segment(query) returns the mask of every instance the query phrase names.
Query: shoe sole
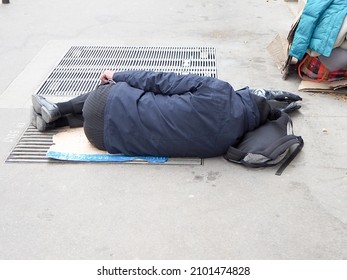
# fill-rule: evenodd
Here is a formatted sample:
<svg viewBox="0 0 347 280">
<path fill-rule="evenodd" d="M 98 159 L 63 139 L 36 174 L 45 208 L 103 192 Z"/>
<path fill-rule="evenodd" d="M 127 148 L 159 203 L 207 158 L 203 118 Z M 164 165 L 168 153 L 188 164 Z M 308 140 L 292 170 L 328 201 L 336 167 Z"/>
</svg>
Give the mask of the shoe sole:
<svg viewBox="0 0 347 280">
<path fill-rule="evenodd" d="M 39 97 L 36 95 L 32 95 L 32 102 L 34 111 L 38 114 L 42 115 L 41 110 L 42 106 L 41 108 L 41 104 L 38 99 Z"/>
<path fill-rule="evenodd" d="M 50 123 L 54 121 L 60 117 L 55 117 L 51 115 L 47 109 L 43 106 L 42 105 L 39 98 L 41 98 L 37 95 L 32 95 L 32 102 L 34 110 L 37 114 L 41 115 L 43 120 L 47 123 Z"/>
<path fill-rule="evenodd" d="M 49 113 L 45 107 L 41 107 L 41 115 L 43 120 L 47 123 L 49 123 L 54 121 L 57 119 L 54 119 L 50 113 Z"/>
<path fill-rule="evenodd" d="M 46 130 L 47 129 L 47 125 L 40 115 L 34 110 L 32 110 L 31 120 L 31 124 L 38 129 L 38 131 L 42 132 Z"/>
</svg>

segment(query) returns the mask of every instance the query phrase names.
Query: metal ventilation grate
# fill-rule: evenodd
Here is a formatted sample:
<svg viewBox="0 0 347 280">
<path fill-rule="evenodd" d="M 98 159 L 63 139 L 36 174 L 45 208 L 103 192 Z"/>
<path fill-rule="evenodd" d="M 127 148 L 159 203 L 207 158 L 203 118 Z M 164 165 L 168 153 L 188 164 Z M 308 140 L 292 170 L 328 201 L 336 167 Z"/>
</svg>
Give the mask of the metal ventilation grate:
<svg viewBox="0 0 347 280">
<path fill-rule="evenodd" d="M 46 157 L 47 151 L 53 143 L 53 135 L 59 131 L 57 130 L 51 130 L 53 131 L 43 133 L 38 131 L 34 126 L 30 125 L 29 126 L 24 133 L 8 157 L 6 162 L 46 162 L 53 161 Z"/>
<path fill-rule="evenodd" d="M 92 90 L 99 84 L 99 76 L 102 71 L 107 69 L 116 71 L 139 70 L 143 70 L 169 72 L 174 72 L 178 74 L 194 74 L 205 76 L 217 77 L 216 60 L 216 50 L 212 47 L 128 47 L 106 46 L 72 46 L 63 57 L 62 59 L 52 71 L 39 89 L 36 94 L 46 96 L 72 96 L 79 95 Z M 46 157 L 46 153 L 53 142 L 53 136 L 59 130 L 53 130 L 49 132 L 41 133 L 34 127 L 30 125 L 26 130 L 8 157 L 6 162 L 57 162 Z M 186 159 L 171 159 L 166 163 L 171 164 L 202 164 L 204 160 L 197 158 L 188 158 Z"/>
<path fill-rule="evenodd" d="M 53 130 L 49 132 L 39 132 L 34 126 L 30 125 L 29 126 L 24 133 L 7 159 L 6 162 L 31 162 L 42 163 L 46 162 L 63 163 L 64 161 L 55 160 L 45 157 L 48 150 L 53 143 L 53 136 L 60 130 Z M 169 158 L 167 162 L 162 164 L 175 165 L 203 165 L 203 159 L 199 158 Z M 126 163 L 130 164 L 134 164 L 143 163 L 148 164 L 148 162 L 141 160 L 133 161 Z M 111 162 L 109 163 L 115 164 L 115 162 Z"/>
<path fill-rule="evenodd" d="M 50 74 L 37 93 L 39 95 L 79 95 L 94 89 L 99 83 L 99 79 L 100 73 L 104 70 L 114 70 L 118 71 L 135 70 L 146 70 L 168 72 L 174 72 L 178 74 L 193 74 L 216 77 L 216 53 L 214 48 L 210 47 L 126 47 L 104 46 L 72 46 L 59 63 Z"/>
</svg>

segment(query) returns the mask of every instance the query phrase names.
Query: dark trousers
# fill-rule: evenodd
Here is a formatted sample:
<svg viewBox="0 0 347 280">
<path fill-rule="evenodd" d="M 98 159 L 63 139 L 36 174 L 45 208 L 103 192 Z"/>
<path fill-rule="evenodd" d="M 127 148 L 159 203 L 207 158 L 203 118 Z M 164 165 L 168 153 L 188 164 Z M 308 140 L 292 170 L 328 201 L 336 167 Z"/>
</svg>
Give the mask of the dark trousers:
<svg viewBox="0 0 347 280">
<path fill-rule="evenodd" d="M 85 103 L 85 102 L 90 94 L 90 92 L 88 92 L 70 100 L 71 101 L 67 101 L 72 105 L 73 111 L 66 115 L 67 120 L 70 127 L 72 128 L 79 127 L 83 127 L 84 122 L 83 111 L 83 107 Z M 59 104 L 57 104 L 58 106 L 59 108 Z"/>
</svg>

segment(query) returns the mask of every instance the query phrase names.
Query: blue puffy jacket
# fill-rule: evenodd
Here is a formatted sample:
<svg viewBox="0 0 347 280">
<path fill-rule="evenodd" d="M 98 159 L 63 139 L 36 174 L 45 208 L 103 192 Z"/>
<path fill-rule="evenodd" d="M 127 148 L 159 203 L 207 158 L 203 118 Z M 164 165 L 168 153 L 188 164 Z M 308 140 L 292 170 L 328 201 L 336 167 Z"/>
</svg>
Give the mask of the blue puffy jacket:
<svg viewBox="0 0 347 280">
<path fill-rule="evenodd" d="M 290 55 L 300 60 L 302 59 L 307 49 L 313 50 L 327 57 L 329 57 L 336 39 L 347 13 L 347 0 L 308 0 L 305 6 L 299 22 L 289 54 Z"/>
<path fill-rule="evenodd" d="M 257 106 L 250 94 L 248 88 L 235 92 L 229 83 L 213 78 L 194 75 L 177 75 L 173 73 L 162 73 L 142 71 L 128 71 L 114 74 L 113 79 L 116 83 L 109 94 L 105 109 L 104 128 L 104 141 L 106 150 L 111 153 L 121 153 L 129 155 L 153 155 L 179 157 L 212 157 L 224 154 L 229 146 L 236 143 L 245 132 L 252 130 L 260 125 L 260 114 Z"/>
</svg>

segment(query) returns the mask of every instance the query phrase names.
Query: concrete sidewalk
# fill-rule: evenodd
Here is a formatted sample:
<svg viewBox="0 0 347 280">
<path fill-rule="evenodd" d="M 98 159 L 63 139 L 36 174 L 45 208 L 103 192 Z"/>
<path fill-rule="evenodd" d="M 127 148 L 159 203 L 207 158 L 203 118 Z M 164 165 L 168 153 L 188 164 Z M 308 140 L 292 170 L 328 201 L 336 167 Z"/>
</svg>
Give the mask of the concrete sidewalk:
<svg viewBox="0 0 347 280">
<path fill-rule="evenodd" d="M 347 106 L 344 96 L 300 93 L 303 98 L 301 111 L 293 116 L 296 135 L 302 135 L 305 141 L 305 148 L 281 176 L 274 176 L 275 168 L 261 169 L 249 169 L 229 163 L 221 158 L 206 159 L 203 166 L 173 166 L 109 164 L 38 164 L 4 163 L 7 157 L 29 123 L 30 98 L 63 55 L 67 46 L 79 44 L 127 46 L 214 46 L 217 50 L 218 76 L 238 88 L 245 85 L 297 91 L 299 81 L 292 77 L 284 82 L 265 48 L 278 33 L 287 33 L 292 22 L 294 6 L 282 0 L 207 0 L 87 1 L 76 0 L 66 1 L 12 1 L 7 5 L 1 5 L 0 84 L 1 159 L 0 168 L 0 259 L 347 259 Z"/>
</svg>

